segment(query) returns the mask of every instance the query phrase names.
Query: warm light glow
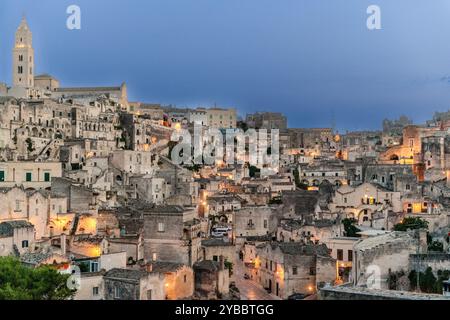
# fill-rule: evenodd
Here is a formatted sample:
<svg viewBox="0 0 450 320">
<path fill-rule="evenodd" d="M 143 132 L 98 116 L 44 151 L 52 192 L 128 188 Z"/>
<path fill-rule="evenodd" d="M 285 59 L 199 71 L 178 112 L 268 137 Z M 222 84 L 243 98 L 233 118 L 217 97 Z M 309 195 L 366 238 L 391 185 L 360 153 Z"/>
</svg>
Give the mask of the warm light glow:
<svg viewBox="0 0 450 320">
<path fill-rule="evenodd" d="M 175 129 L 177 130 L 181 130 L 181 124 L 180 123 L 176 123 L 175 125 Z"/>
<path fill-rule="evenodd" d="M 101 254 L 102 252 L 100 247 L 98 246 L 96 246 L 89 249 L 89 256 L 92 257 L 97 257 L 101 256 Z"/>
</svg>

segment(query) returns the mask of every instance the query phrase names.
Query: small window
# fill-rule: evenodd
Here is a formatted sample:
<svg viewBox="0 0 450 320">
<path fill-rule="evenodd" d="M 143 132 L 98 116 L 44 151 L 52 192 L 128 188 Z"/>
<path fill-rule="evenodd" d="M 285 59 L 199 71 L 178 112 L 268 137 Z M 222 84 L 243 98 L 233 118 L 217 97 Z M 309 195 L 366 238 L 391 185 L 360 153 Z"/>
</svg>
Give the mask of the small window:
<svg viewBox="0 0 450 320">
<path fill-rule="evenodd" d="M 93 296 L 98 296 L 99 294 L 99 287 L 93 287 Z"/>
<path fill-rule="evenodd" d="M 343 259 L 343 251 L 342 249 L 338 249 L 337 252 L 337 260 L 338 260 L 342 261 Z"/>
<path fill-rule="evenodd" d="M 298 268 L 297 267 L 293 267 L 292 271 L 293 275 L 297 275 L 298 273 Z"/>
<path fill-rule="evenodd" d="M 98 272 L 99 270 L 99 263 L 96 261 L 91 261 L 90 268 L 90 272 Z"/>
<path fill-rule="evenodd" d="M 26 175 L 26 182 L 31 182 L 32 180 L 32 173 L 31 172 L 27 172 Z"/>
<path fill-rule="evenodd" d="M 114 298 L 116 299 L 120 299 L 121 295 L 120 297 L 120 288 L 116 286 L 115 288 L 114 286 Z"/>
<path fill-rule="evenodd" d="M 187 275 L 184 275 L 184 283 L 188 282 L 187 281 Z"/>
<path fill-rule="evenodd" d="M 22 243 L 22 248 L 28 248 L 29 247 L 29 243 L 28 240 L 23 240 Z"/>
<path fill-rule="evenodd" d="M 2 169 L 2 171 L 0 171 L 0 182 L 4 182 L 5 180 L 5 173 Z"/>
<path fill-rule="evenodd" d="M 353 251 L 352 250 L 348 250 L 348 261 L 352 262 L 353 260 Z"/>
<path fill-rule="evenodd" d="M 165 232 L 165 227 L 164 223 L 158 223 L 158 232 Z"/>
<path fill-rule="evenodd" d="M 50 173 L 49 172 L 45 172 L 44 175 L 44 181 L 46 182 L 50 182 Z"/>
</svg>

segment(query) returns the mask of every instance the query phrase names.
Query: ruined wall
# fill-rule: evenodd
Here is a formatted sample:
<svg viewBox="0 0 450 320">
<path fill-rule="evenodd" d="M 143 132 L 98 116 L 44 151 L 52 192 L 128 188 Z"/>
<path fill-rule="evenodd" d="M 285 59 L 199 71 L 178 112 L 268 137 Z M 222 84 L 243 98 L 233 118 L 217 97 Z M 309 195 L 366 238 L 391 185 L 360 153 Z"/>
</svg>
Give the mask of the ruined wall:
<svg viewBox="0 0 450 320">
<path fill-rule="evenodd" d="M 104 300 L 117 300 L 117 299 L 124 300 L 140 300 L 140 287 L 139 283 L 132 281 L 127 282 L 123 281 L 115 280 L 106 278 L 104 281 Z M 116 299 L 115 293 L 116 287 L 120 295 Z"/>
<path fill-rule="evenodd" d="M 420 255 L 414 254 L 410 255 L 409 266 L 410 270 L 417 270 L 417 268 L 420 272 L 424 272 L 429 267 L 431 267 L 434 274 L 437 275 L 437 270 L 450 270 L 450 254 L 444 253 L 429 253 L 427 254 L 418 254 Z"/>
</svg>

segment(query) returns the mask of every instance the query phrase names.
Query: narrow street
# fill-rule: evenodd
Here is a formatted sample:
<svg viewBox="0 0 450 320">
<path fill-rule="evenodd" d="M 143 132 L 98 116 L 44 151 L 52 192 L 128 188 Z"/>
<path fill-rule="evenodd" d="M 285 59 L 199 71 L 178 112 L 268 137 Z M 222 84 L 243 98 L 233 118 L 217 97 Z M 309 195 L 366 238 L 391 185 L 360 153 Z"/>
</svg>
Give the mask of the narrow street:
<svg viewBox="0 0 450 320">
<path fill-rule="evenodd" d="M 280 298 L 274 295 L 267 293 L 267 291 L 254 281 L 244 279 L 245 267 L 242 261 L 238 258 L 236 259 L 235 274 L 235 279 L 236 285 L 240 291 L 241 296 L 241 300 L 281 300 Z"/>
</svg>

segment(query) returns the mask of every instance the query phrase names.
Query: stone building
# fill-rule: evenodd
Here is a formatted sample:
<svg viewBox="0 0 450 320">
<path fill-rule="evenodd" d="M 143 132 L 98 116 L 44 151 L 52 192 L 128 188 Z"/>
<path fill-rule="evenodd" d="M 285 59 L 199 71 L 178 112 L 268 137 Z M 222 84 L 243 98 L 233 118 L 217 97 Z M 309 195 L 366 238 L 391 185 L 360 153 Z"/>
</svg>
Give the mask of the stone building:
<svg viewBox="0 0 450 320">
<path fill-rule="evenodd" d="M 144 270 L 121 269 L 115 268 L 105 273 L 104 278 L 104 300 L 165 300 L 165 291 L 163 279 L 163 275 L 156 273 L 150 273 Z"/>
<path fill-rule="evenodd" d="M 49 188 L 53 178 L 60 177 L 62 176 L 62 172 L 61 163 L 57 162 L 35 162 L 22 161 L 18 162 L 0 162 L 0 187 L 7 187 L 22 186 L 27 189 L 29 188 L 37 190 Z"/>
<path fill-rule="evenodd" d="M 228 109 L 220 108 L 211 108 L 207 109 L 201 108 L 197 108 L 197 111 L 202 111 L 206 112 L 206 116 L 208 121 L 207 125 L 212 128 L 222 129 L 231 128 L 236 128 L 237 118 L 236 109 L 232 108 Z"/>
<path fill-rule="evenodd" d="M 196 213 L 195 208 L 187 208 L 179 206 L 167 205 L 157 206 L 151 208 L 138 208 L 143 211 L 144 219 L 144 258 L 148 261 L 175 262 L 191 266 L 202 257 L 201 252 L 201 240 L 200 236 L 201 226 L 200 222 L 196 217 Z"/>
<path fill-rule="evenodd" d="M 405 179 L 406 175 L 412 179 L 417 178 L 414 174 L 413 169 L 411 165 L 404 165 L 382 164 L 377 164 L 371 165 L 370 163 L 365 169 L 364 177 L 364 181 L 378 184 L 383 187 L 390 190 L 395 191 L 395 187 L 398 179 Z"/>
<path fill-rule="evenodd" d="M 230 281 L 229 280 L 229 270 L 225 268 L 223 256 L 218 260 L 220 261 L 203 260 L 194 264 L 195 284 L 195 294 L 201 298 L 210 300 L 220 298 L 226 298 L 229 292 Z"/>
<path fill-rule="evenodd" d="M 306 245 L 299 243 L 265 243 L 257 247 L 257 256 L 255 260 L 254 279 L 270 292 L 283 299 L 287 299 L 291 294 L 298 293 L 310 295 L 315 293 L 318 287 L 326 283 L 333 283 L 336 278 L 336 262 L 329 256 L 327 247 L 324 245 Z"/>
<path fill-rule="evenodd" d="M 332 128 L 289 128 L 288 131 L 290 136 L 291 146 L 293 148 L 314 148 L 317 146 L 321 146 L 324 144 L 332 142 L 334 137 L 333 130 Z"/>
<path fill-rule="evenodd" d="M 255 236 L 261 236 L 273 233 L 276 231 L 277 226 L 278 222 L 277 213 L 273 207 L 265 205 L 266 206 L 245 206 L 235 212 L 234 230 L 234 234 L 238 237 Z"/>
<path fill-rule="evenodd" d="M 33 225 L 27 221 L 23 220 L 16 220 L 14 221 L 5 221 L 0 223 L 0 256 L 18 255 L 33 251 L 35 240 L 35 230 Z"/>
<path fill-rule="evenodd" d="M 252 128 L 265 129 L 277 129 L 282 130 L 287 129 L 287 118 L 282 113 L 274 112 L 259 112 L 252 114 L 247 114 L 245 120 L 248 126 Z"/>
<path fill-rule="evenodd" d="M 224 260 L 230 263 L 235 264 L 236 251 L 236 247 L 234 243 L 229 241 L 224 240 L 222 237 L 218 239 L 206 239 L 201 241 L 201 244 L 203 252 L 203 260 L 210 260 L 218 262 L 221 255 L 224 259 Z"/>
<path fill-rule="evenodd" d="M 361 240 L 354 245 L 353 260 L 353 268 L 352 272 L 353 284 L 357 286 L 376 285 L 381 289 L 388 289 L 389 285 L 388 281 L 390 273 L 403 271 L 408 274 L 409 270 L 410 254 L 426 252 L 427 248 L 426 237 L 426 232 L 421 232 L 417 234 L 397 231 L 391 232 Z"/>
<path fill-rule="evenodd" d="M 165 291 L 165 300 L 177 300 L 188 299 L 192 297 L 194 293 L 194 274 L 193 269 L 189 266 L 178 263 L 166 262 L 153 262 L 145 266 L 146 270 L 152 274 L 158 274 L 164 285 Z"/>
<path fill-rule="evenodd" d="M 403 211 L 400 198 L 401 194 L 384 188 L 379 185 L 372 183 L 365 183 L 355 187 L 343 186 L 337 190 L 329 209 L 333 212 L 342 212 L 358 220 L 359 224 L 370 226 L 375 212 L 385 212 L 390 211 L 398 213 Z"/>
</svg>

